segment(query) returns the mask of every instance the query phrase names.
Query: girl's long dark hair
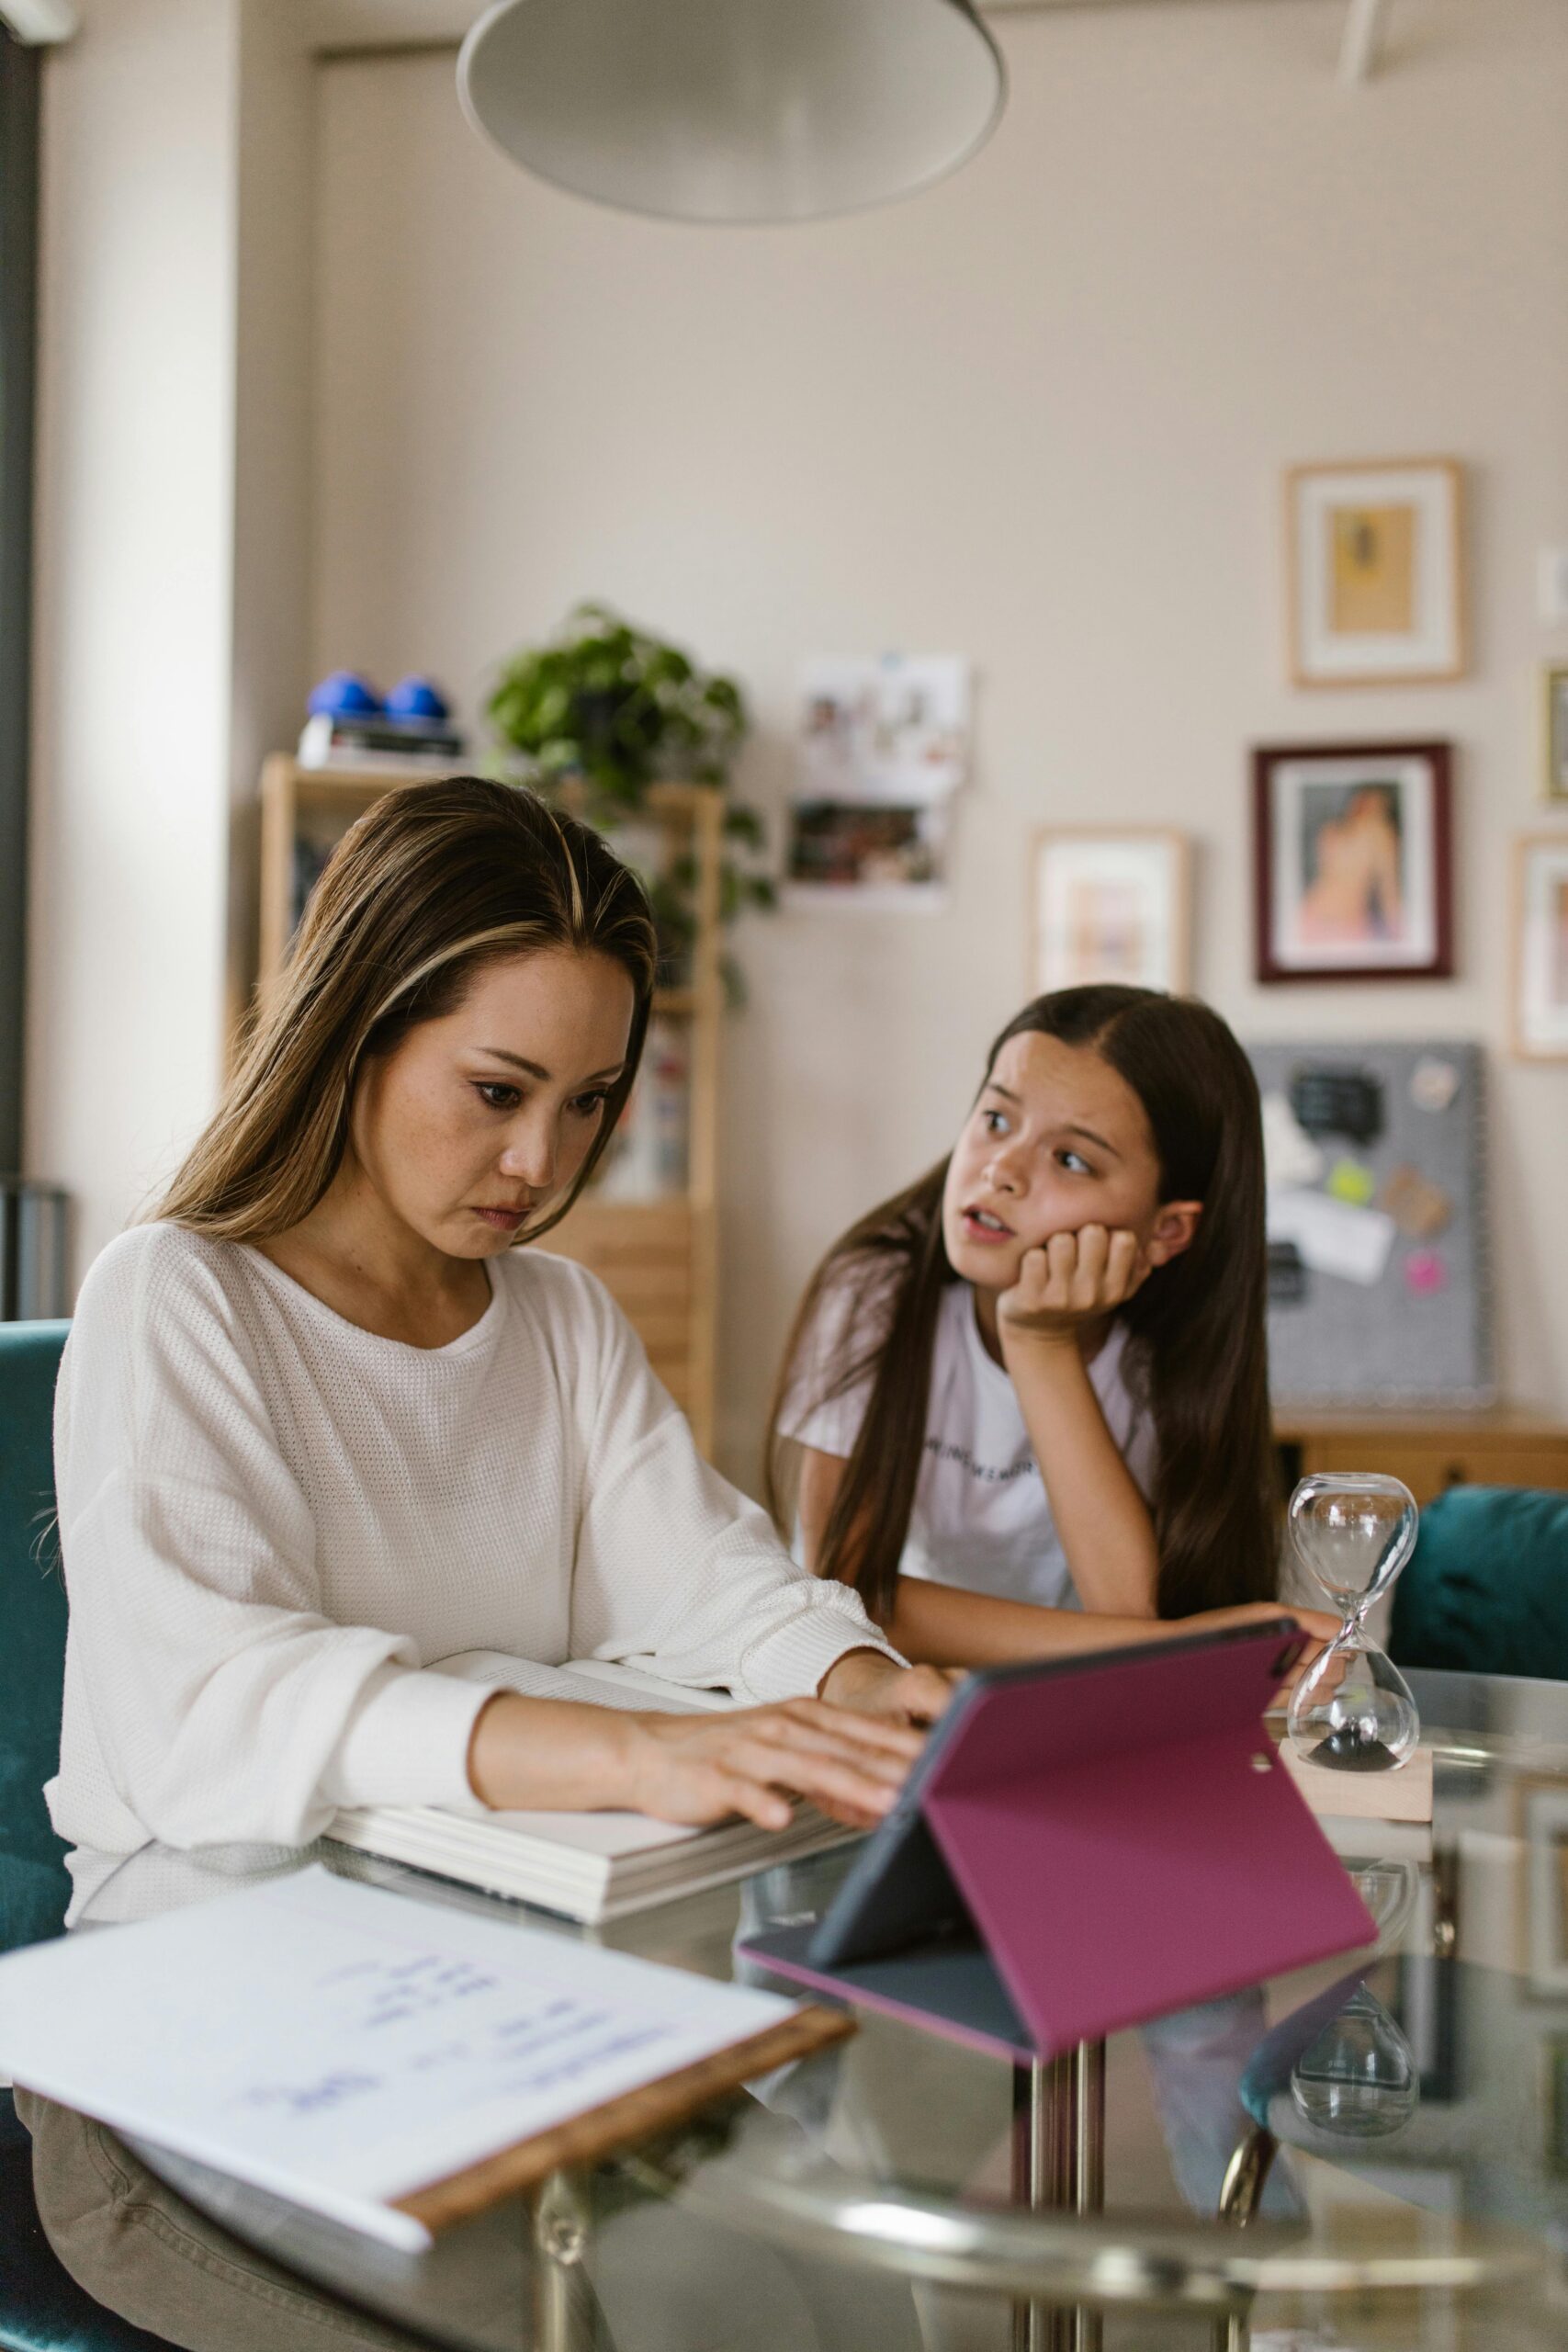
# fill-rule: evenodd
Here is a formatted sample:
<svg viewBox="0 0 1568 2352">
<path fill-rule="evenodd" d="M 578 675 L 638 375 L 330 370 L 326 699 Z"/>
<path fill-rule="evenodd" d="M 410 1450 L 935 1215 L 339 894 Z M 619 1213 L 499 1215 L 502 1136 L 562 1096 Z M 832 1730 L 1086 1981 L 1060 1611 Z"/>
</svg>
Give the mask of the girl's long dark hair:
<svg viewBox="0 0 1568 2352">
<path fill-rule="evenodd" d="M 1162 1619 L 1276 1594 L 1278 1564 L 1266 1336 L 1265 1187 L 1259 1098 L 1250 1066 L 1225 1022 L 1201 1002 L 1116 985 L 1061 989 L 1028 1004 L 992 1044 L 986 1075 L 1009 1039 L 1032 1032 L 1097 1052 L 1134 1091 L 1147 1116 L 1158 1162 L 1160 1200 L 1201 1200 L 1204 1208 L 1190 1248 L 1152 1272 L 1120 1314 L 1137 1346 L 1127 1376 L 1144 1382 L 1158 1445 L 1152 1511 L 1160 1563 L 1156 1605 Z M 818 1571 L 853 1584 L 876 1617 L 891 1616 L 922 1455 L 937 1321 L 943 1288 L 957 1279 L 943 1245 L 942 1211 L 947 1160 L 853 1225 L 829 1253 L 807 1289 L 789 1340 L 773 1405 L 773 1427 L 811 1380 L 809 1334 L 828 1293 L 846 1303 L 839 1356 L 804 1400 L 811 1408 L 871 1378 L 870 1397 L 826 1528 Z M 783 1456 L 776 1439 L 769 1465 L 769 1502 L 779 1515 Z"/>
</svg>

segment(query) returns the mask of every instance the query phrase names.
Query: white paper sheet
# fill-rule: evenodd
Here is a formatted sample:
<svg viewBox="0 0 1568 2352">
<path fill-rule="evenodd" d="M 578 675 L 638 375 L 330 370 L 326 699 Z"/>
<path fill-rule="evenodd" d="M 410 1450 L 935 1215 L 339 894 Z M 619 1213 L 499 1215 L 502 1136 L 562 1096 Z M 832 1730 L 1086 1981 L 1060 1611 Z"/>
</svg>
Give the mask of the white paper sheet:
<svg viewBox="0 0 1568 2352">
<path fill-rule="evenodd" d="M 0 1960 L 0 2067 L 48 2097 L 395 2244 L 418 2249 L 428 2233 L 388 2203 L 496 2151 L 780 2022 L 796 2005 L 770 1994 L 723 1984 L 568 1938 L 343 1880 L 318 1867 L 128 1928 L 80 1932 Z"/>
<path fill-rule="evenodd" d="M 1303 1263 L 1315 1272 L 1367 1285 L 1379 1282 L 1385 1269 L 1395 1234 L 1394 1221 L 1379 1210 L 1350 1204 L 1322 1192 L 1271 1189 L 1268 1196 L 1267 1228 L 1269 1240 L 1293 1242 Z"/>
<path fill-rule="evenodd" d="M 1323 1152 L 1299 1125 L 1284 1092 L 1275 1091 L 1263 1093 L 1261 1106 L 1267 1182 L 1270 1191 L 1313 1186 L 1322 1178 L 1325 1163 Z"/>
</svg>

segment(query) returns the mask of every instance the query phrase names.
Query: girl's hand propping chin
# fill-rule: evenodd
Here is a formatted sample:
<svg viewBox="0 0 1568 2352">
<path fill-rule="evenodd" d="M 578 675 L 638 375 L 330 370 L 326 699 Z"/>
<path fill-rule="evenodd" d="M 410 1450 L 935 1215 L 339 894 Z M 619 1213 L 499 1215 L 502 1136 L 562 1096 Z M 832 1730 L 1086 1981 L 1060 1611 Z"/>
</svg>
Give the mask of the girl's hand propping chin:
<svg viewBox="0 0 1568 2352">
<path fill-rule="evenodd" d="M 1149 1263 L 1134 1231 L 1091 1224 L 1077 1230 L 1056 1232 L 1043 1245 L 1024 1253 L 1016 1284 L 1002 1294 L 998 1302 L 998 1326 L 1004 1354 L 1011 1343 L 1075 1338 L 1080 1325 L 1114 1312 L 1136 1292 L 1149 1272 Z"/>
</svg>

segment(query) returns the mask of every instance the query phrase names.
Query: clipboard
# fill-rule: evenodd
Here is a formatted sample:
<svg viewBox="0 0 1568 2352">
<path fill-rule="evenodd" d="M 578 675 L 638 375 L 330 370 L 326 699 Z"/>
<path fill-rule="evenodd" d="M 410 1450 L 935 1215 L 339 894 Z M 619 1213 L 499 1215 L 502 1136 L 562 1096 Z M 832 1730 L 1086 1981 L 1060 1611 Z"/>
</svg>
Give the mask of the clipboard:
<svg viewBox="0 0 1568 2352">
<path fill-rule="evenodd" d="M 496 2153 L 446 2177 L 391 2201 L 393 2207 L 434 2234 L 514 2195 L 533 2189 L 559 2168 L 592 2165 L 694 2117 L 712 2103 L 739 2091 L 747 2083 L 844 2040 L 856 2030 L 855 2020 L 843 2012 L 807 2005 L 779 2025 Z"/>
<path fill-rule="evenodd" d="M 894 1810 L 866 1843 L 821 1922 L 750 1936 L 741 1949 L 779 1975 L 1016 2059 L 1040 2057 L 1376 1940 L 1376 1926 L 1284 1766 L 1261 1720 L 1303 1643 L 1293 1619 L 1281 1618 L 1140 1645 L 983 1670 L 967 1679 L 917 1763 Z"/>
<path fill-rule="evenodd" d="M 434 2233 L 569 2168 L 591 2164 L 679 2124 L 760 2076 L 837 2042 L 854 2030 L 853 2018 L 571 1938 L 522 1920 L 432 1902 L 307 1865 L 98 1933 L 65 1937 L 0 1958 L 0 2065 L 36 2094 L 402 2250 L 423 2251 Z M 124 2034 L 126 2003 L 137 2013 L 137 2034 Z"/>
</svg>

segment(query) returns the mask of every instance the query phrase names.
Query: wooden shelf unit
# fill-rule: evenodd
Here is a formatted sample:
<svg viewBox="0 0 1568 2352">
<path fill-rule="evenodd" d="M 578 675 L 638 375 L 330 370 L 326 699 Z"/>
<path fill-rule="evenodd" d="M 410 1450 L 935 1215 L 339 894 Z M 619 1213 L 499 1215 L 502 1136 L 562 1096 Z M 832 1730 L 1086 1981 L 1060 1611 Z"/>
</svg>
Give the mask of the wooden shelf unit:
<svg viewBox="0 0 1568 2352">
<path fill-rule="evenodd" d="M 721 1026 L 725 1004 L 719 937 L 724 797 L 713 787 L 665 783 L 650 789 L 645 814 L 668 831 L 671 845 L 690 845 L 697 865 L 696 929 L 689 983 L 656 992 L 655 1012 L 690 1023 L 686 1192 L 647 1201 L 609 1201 L 590 1192 L 540 1246 L 587 1265 L 603 1279 L 643 1340 L 655 1370 L 688 1416 L 701 1451 L 711 1455 L 714 1438 L 717 1293 L 717 1095 Z M 274 754 L 263 770 L 258 990 L 264 996 L 283 968 L 295 924 L 295 847 L 301 835 L 323 848 L 382 795 L 423 779 L 405 771 L 305 769 L 289 754 Z"/>
<path fill-rule="evenodd" d="M 1286 1492 L 1302 1476 L 1322 1472 L 1374 1471 L 1400 1477 L 1421 1505 L 1432 1500 L 1450 1487 L 1462 1484 L 1568 1489 L 1568 1426 L 1529 1408 L 1506 1404 L 1467 1411 L 1298 1408 L 1280 1404 L 1275 1410 L 1275 1435 Z"/>
</svg>

